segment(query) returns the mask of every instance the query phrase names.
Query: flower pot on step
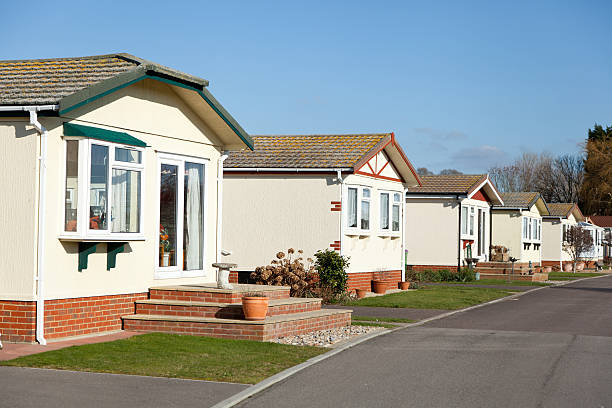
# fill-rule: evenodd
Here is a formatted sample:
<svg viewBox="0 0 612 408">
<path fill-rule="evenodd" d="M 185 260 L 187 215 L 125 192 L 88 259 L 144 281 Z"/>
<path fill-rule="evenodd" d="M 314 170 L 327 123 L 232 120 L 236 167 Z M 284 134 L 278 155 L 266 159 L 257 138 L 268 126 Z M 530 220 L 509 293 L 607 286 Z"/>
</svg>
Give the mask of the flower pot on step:
<svg viewBox="0 0 612 408">
<path fill-rule="evenodd" d="M 552 272 L 552 268 L 551 266 L 547 266 L 545 267 L 543 272 L 546 273 L 550 273 Z"/>
<path fill-rule="evenodd" d="M 386 293 L 387 288 L 387 284 L 385 281 L 377 280 L 372 280 L 372 288 L 374 293 L 378 294 L 382 294 Z"/>
<path fill-rule="evenodd" d="M 572 264 L 568 263 L 566 263 L 563 267 L 564 271 L 567 272 L 572 272 L 573 268 Z"/>
<path fill-rule="evenodd" d="M 367 291 L 368 290 L 362 289 L 356 289 L 356 294 L 357 298 L 361 299 L 366 297 Z"/>
<path fill-rule="evenodd" d="M 266 318 L 268 306 L 269 298 L 266 296 L 257 296 L 247 295 L 242 297 L 242 306 L 244 314 L 246 320 L 263 320 Z"/>
<path fill-rule="evenodd" d="M 408 290 L 410 287 L 410 282 L 408 281 L 404 282 L 399 282 L 399 289 L 404 290 Z"/>
<path fill-rule="evenodd" d="M 576 269 L 578 271 L 583 271 L 585 267 L 585 263 L 583 262 L 579 262 L 578 264 L 577 262 Z"/>
</svg>

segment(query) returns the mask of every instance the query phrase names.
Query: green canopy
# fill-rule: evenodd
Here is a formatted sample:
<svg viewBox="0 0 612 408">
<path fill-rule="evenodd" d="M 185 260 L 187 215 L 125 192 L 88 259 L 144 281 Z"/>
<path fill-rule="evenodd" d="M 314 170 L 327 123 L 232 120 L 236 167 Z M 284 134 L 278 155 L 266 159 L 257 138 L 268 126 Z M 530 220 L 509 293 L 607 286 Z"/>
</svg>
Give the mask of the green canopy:
<svg viewBox="0 0 612 408">
<path fill-rule="evenodd" d="M 116 143 L 141 147 L 147 147 L 146 143 L 126 133 L 122 132 L 113 131 L 105 129 L 69 123 L 63 123 L 63 132 L 65 136 L 79 136 Z"/>
</svg>

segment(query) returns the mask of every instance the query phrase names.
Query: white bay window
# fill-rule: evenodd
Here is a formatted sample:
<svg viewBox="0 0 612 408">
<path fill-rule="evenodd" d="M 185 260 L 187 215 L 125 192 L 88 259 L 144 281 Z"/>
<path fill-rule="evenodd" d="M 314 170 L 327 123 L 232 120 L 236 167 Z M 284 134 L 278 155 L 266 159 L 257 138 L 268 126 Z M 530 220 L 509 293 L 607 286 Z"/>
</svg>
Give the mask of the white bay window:
<svg viewBox="0 0 612 408">
<path fill-rule="evenodd" d="M 371 208 L 371 190 L 369 187 L 359 186 L 351 186 L 347 188 L 347 206 L 346 219 L 347 233 L 354 234 L 369 233 L 370 228 Z"/>
<path fill-rule="evenodd" d="M 401 214 L 400 209 L 402 197 L 402 194 L 397 192 L 380 192 L 379 198 L 380 210 L 380 229 L 384 234 L 389 233 L 393 235 L 396 235 L 400 233 Z"/>
</svg>

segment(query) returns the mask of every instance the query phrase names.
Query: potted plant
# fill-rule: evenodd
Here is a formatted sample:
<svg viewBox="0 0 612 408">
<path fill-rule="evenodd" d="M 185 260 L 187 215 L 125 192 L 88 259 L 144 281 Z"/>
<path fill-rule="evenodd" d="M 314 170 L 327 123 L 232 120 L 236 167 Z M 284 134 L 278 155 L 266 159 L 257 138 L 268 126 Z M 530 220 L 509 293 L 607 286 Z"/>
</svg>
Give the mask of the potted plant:
<svg viewBox="0 0 612 408">
<path fill-rule="evenodd" d="M 385 273 L 384 271 L 380 271 L 375 274 L 373 281 L 372 279 L 372 289 L 374 293 L 378 294 L 382 294 L 386 293 L 387 287 L 387 283 L 385 279 Z"/>
<path fill-rule="evenodd" d="M 242 296 L 242 306 L 244 315 L 246 320 L 265 320 L 267 313 L 269 297 L 264 294 L 265 293 L 257 292 L 255 293 L 248 293 Z"/>
<path fill-rule="evenodd" d="M 356 289 L 356 295 L 358 299 L 365 298 L 367 293 L 367 290 L 363 289 Z"/>
<path fill-rule="evenodd" d="M 576 264 L 576 271 L 583 271 L 585 267 L 585 263 L 584 262 L 580 262 Z"/>
<path fill-rule="evenodd" d="M 545 266 L 543 272 L 546 273 L 551 273 L 552 271 L 552 267 L 550 266 Z"/>
<path fill-rule="evenodd" d="M 408 290 L 410 287 L 410 282 L 408 281 L 398 282 L 399 286 L 399 289 L 404 290 Z"/>
<path fill-rule="evenodd" d="M 567 272 L 572 272 L 573 268 L 572 264 L 570 263 L 566 263 L 563 267 L 564 271 Z"/>
<path fill-rule="evenodd" d="M 164 227 L 160 223 L 160 245 L 162 258 L 161 259 L 161 266 L 166 267 L 170 265 L 170 255 L 171 247 L 168 234 Z"/>
</svg>

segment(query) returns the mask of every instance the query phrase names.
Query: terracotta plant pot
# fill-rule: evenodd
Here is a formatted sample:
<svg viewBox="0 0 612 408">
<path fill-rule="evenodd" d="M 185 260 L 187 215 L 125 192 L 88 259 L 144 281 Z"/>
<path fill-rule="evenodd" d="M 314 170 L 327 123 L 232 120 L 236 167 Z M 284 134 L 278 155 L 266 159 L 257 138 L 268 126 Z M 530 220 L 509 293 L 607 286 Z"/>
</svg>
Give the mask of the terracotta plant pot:
<svg viewBox="0 0 612 408">
<path fill-rule="evenodd" d="M 583 262 L 579 262 L 578 264 L 577 262 L 576 269 L 578 271 L 583 271 L 585 267 L 585 263 Z"/>
<path fill-rule="evenodd" d="M 372 280 L 372 288 L 374 293 L 378 294 L 382 294 L 386 293 L 387 287 L 387 283 L 384 281 L 376 280 Z"/>
<path fill-rule="evenodd" d="M 361 299 L 366 297 L 367 291 L 368 290 L 362 289 L 356 289 L 356 294 L 357 298 Z"/>
<path fill-rule="evenodd" d="M 568 263 L 566 263 L 563 267 L 564 271 L 567 272 L 572 272 L 573 268 L 572 264 Z"/>
<path fill-rule="evenodd" d="M 410 287 L 410 282 L 408 281 L 404 282 L 400 282 L 398 283 L 399 287 L 399 289 L 404 290 L 408 290 Z"/>
<path fill-rule="evenodd" d="M 246 320 L 264 320 L 267 314 L 268 305 L 269 297 L 253 296 L 243 296 L 242 299 L 242 304 L 244 315 Z"/>
<path fill-rule="evenodd" d="M 552 271 L 552 267 L 550 266 L 546 266 L 543 271 L 545 273 L 551 273 Z"/>
</svg>

